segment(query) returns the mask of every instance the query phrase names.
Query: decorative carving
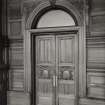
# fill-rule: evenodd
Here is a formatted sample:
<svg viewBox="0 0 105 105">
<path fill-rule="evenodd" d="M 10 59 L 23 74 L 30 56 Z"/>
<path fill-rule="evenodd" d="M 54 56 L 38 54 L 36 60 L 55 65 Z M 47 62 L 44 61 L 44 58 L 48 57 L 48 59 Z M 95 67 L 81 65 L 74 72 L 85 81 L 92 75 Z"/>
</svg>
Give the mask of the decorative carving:
<svg viewBox="0 0 105 105">
<path fill-rule="evenodd" d="M 74 70 L 73 72 L 74 69 L 68 66 L 64 66 L 60 67 L 59 75 L 59 79 L 70 80 L 74 80 Z"/>
<path fill-rule="evenodd" d="M 52 7 L 55 7 L 56 0 L 49 0 L 50 3 Z"/>
<path fill-rule="evenodd" d="M 40 65 L 38 68 L 38 77 L 42 79 L 46 78 L 47 79 L 51 79 L 51 77 L 53 74 L 53 68 L 48 66 L 44 66 Z"/>
</svg>

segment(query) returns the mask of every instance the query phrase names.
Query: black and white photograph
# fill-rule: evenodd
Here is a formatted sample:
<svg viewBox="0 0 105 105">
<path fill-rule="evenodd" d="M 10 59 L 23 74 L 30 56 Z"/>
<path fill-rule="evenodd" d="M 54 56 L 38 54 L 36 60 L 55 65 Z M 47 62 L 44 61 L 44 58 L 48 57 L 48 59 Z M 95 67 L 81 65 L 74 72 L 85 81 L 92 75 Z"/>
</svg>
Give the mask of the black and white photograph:
<svg viewBox="0 0 105 105">
<path fill-rule="evenodd" d="M 0 0 L 0 105 L 105 105 L 105 0 Z"/>
</svg>

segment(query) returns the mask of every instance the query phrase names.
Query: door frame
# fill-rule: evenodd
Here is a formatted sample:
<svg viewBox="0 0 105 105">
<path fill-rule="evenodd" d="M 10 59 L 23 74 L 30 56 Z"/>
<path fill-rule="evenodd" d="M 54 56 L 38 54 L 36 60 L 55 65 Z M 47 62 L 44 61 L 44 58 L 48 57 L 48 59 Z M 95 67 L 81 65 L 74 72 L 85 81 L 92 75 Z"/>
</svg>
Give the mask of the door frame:
<svg viewBox="0 0 105 105">
<path fill-rule="evenodd" d="M 78 51 L 79 49 L 78 54 L 79 52 L 78 57 L 78 69 L 80 70 L 77 70 L 78 74 L 78 76 L 76 80 L 77 81 L 76 84 L 77 82 L 76 91 L 77 89 L 78 93 L 76 93 L 76 98 L 77 102 L 79 102 L 78 97 L 82 97 L 85 94 L 86 90 L 86 44 L 84 32 L 84 28 L 75 26 L 76 27 L 64 27 L 52 28 L 34 29 L 26 30 L 24 36 L 24 71 L 25 69 L 24 76 L 24 82 L 25 92 L 30 93 L 30 99 L 34 97 L 35 97 L 33 93 L 34 91 L 35 93 L 35 88 L 34 90 L 32 89 L 36 87 L 34 86 L 36 85 L 31 85 L 36 81 L 32 81 L 32 78 L 34 78 L 33 73 L 33 67 L 34 67 L 32 63 L 32 59 L 33 60 L 31 56 L 32 52 L 31 39 L 32 41 L 32 33 L 42 33 L 57 32 L 67 32 L 76 31 L 78 34 L 78 44 L 79 42 Z M 33 100 L 31 101 L 33 104 L 34 105 L 35 103 L 35 101 L 32 101 L 35 99 L 31 99 Z"/>
</svg>

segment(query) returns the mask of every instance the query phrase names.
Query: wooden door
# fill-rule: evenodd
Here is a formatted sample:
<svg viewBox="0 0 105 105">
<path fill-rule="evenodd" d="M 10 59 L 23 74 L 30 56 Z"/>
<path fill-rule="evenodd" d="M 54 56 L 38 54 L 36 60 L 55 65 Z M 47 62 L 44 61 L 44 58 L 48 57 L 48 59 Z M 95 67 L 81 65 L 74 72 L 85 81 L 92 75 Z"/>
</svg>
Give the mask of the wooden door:
<svg viewBox="0 0 105 105">
<path fill-rule="evenodd" d="M 37 105 L 76 105 L 75 101 L 76 99 L 76 88 L 78 83 L 76 82 L 76 78 L 78 74 L 77 72 L 77 68 L 78 64 L 77 65 L 78 57 L 78 43 L 77 36 L 76 34 L 68 33 L 53 33 L 53 35 L 49 34 L 47 35 L 43 34 L 39 36 L 36 36 L 36 76 L 36 86 L 37 90 L 36 91 Z"/>
<path fill-rule="evenodd" d="M 58 94 L 57 92 L 58 98 L 58 104 L 61 105 L 76 105 L 77 103 L 77 87 L 78 83 L 77 83 L 76 79 L 78 76 L 77 68 L 78 64 L 78 42 L 76 34 L 69 34 L 67 35 L 60 35 L 56 36 L 56 44 L 57 42 L 56 47 L 57 45 L 56 50 L 57 50 L 56 57 L 57 57 L 56 60 L 57 71 L 58 83 L 57 87 L 58 91 L 57 90 Z"/>
</svg>

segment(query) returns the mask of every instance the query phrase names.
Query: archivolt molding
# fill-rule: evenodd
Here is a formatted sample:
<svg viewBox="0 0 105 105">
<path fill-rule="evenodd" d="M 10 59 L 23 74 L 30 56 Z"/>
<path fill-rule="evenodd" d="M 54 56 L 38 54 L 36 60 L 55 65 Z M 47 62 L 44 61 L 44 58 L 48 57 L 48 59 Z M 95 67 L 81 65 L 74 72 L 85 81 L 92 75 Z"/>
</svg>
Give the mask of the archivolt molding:
<svg viewBox="0 0 105 105">
<path fill-rule="evenodd" d="M 56 0 L 55 5 L 57 6 L 61 6 L 67 9 L 69 10 L 67 11 L 70 11 L 75 17 L 77 21 L 79 26 L 82 26 L 83 24 L 83 18 L 79 12 L 75 7 L 75 6 L 71 4 L 71 3 L 66 0 Z M 32 13 L 31 12 L 26 22 L 26 29 L 31 29 L 32 24 L 35 18 L 38 14 L 39 13 L 46 8 L 51 7 L 51 3 L 50 0 L 45 1 L 41 2 L 37 7 L 36 6 Z"/>
<path fill-rule="evenodd" d="M 79 26 L 81 26 L 83 22 L 83 19 L 79 11 L 80 10 L 77 10 L 75 6 L 73 4 L 66 0 L 58 0 L 56 1 L 56 5 L 57 5 L 67 8 L 75 17 L 77 21 Z"/>
<path fill-rule="evenodd" d="M 35 17 L 37 16 L 37 14 L 47 7 L 51 6 L 50 5 L 50 2 L 48 1 L 44 2 L 46 1 L 42 2 L 36 7 L 35 8 L 30 14 L 27 20 L 26 25 L 26 29 L 31 29 L 31 27 Z"/>
</svg>

